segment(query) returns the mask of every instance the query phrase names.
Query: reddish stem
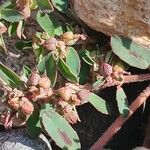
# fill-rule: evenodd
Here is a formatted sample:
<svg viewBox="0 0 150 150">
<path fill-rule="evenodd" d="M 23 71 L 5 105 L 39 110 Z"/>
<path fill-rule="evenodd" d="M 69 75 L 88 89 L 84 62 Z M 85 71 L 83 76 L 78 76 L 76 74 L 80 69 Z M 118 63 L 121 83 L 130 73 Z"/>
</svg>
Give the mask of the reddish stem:
<svg viewBox="0 0 150 150">
<path fill-rule="evenodd" d="M 125 84 L 135 82 L 139 82 L 146 81 L 150 80 L 150 73 L 146 73 L 148 74 L 144 74 L 132 75 L 124 75 L 124 83 L 122 84 Z M 115 86 L 119 84 L 119 82 L 117 81 L 113 81 L 115 82 L 108 82 L 103 85 L 99 86 L 92 90 L 97 91 L 99 90 L 102 89 L 109 87 Z"/>
<path fill-rule="evenodd" d="M 129 113 L 128 117 L 124 118 L 120 115 L 112 124 L 103 134 L 98 140 L 91 148 L 91 150 L 102 150 L 103 148 L 106 144 L 112 137 L 115 134 L 120 130 L 122 126 L 131 116 L 146 100 L 150 95 L 150 84 L 137 98 L 133 101 L 129 108 L 130 109 L 130 113 Z"/>
</svg>

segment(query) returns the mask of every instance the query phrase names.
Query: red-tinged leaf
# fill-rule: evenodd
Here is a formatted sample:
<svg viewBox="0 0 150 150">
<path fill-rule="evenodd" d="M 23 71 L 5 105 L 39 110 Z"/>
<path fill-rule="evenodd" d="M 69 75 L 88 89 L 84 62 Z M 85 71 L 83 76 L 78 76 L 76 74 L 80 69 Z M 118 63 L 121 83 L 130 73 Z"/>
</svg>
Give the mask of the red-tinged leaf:
<svg viewBox="0 0 150 150">
<path fill-rule="evenodd" d="M 150 65 L 150 49 L 146 48 L 145 48 L 141 46 L 129 39 L 123 37 L 117 36 L 112 36 L 111 39 L 111 44 L 113 52 L 121 59 L 130 65 L 134 67 L 136 67 L 142 69 L 147 69 Z"/>
<path fill-rule="evenodd" d="M 55 142 L 59 147 L 63 149 L 67 149 L 74 150 L 81 149 L 81 147 L 77 133 L 74 130 L 66 120 L 56 112 L 50 104 L 45 104 L 42 108 L 40 116 L 41 118 L 41 122 L 43 129 Z"/>
</svg>

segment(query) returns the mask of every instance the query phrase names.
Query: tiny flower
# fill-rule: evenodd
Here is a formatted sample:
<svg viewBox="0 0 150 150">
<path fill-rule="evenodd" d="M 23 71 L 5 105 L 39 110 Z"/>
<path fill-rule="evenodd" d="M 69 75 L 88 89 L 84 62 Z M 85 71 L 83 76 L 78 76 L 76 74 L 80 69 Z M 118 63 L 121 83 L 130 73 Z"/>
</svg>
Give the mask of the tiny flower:
<svg viewBox="0 0 150 150">
<path fill-rule="evenodd" d="M 8 101 L 8 105 L 9 105 L 15 109 L 18 109 L 19 107 L 19 98 L 17 97 L 15 97 L 9 100 Z"/>
<path fill-rule="evenodd" d="M 62 38 L 65 43 L 71 40 L 73 40 L 74 36 L 72 31 L 67 31 L 69 32 L 65 32 L 62 37 Z"/>
<path fill-rule="evenodd" d="M 42 88 L 46 89 L 50 88 L 51 84 L 51 82 L 48 77 L 44 76 L 39 80 L 39 83 L 38 83 L 40 87 L 44 87 Z"/>
<path fill-rule="evenodd" d="M 35 97 L 36 101 L 40 102 L 39 101 L 45 102 L 45 103 L 50 101 L 51 100 L 50 97 L 52 96 L 53 92 L 51 88 L 43 89 L 45 88 L 39 87 L 39 93 L 36 97 L 36 99 Z"/>
<path fill-rule="evenodd" d="M 61 58 L 65 58 L 66 56 L 66 46 L 64 42 L 62 41 L 58 41 L 57 43 L 57 47 L 60 51 L 60 56 Z"/>
<path fill-rule="evenodd" d="M 52 51 L 56 50 L 57 41 L 56 38 L 52 37 L 53 38 L 50 38 L 43 43 L 43 45 L 47 50 Z"/>
<path fill-rule="evenodd" d="M 26 97 L 22 97 L 20 100 L 20 104 L 19 102 L 21 112 L 22 112 L 26 115 L 31 115 L 34 110 L 34 106 L 33 105 Z"/>
<path fill-rule="evenodd" d="M 2 34 L 6 32 L 7 30 L 7 29 L 3 23 L 1 21 L 0 23 L 0 34 Z"/>
<path fill-rule="evenodd" d="M 60 88 L 58 91 L 59 94 L 64 101 L 66 101 L 70 100 L 71 97 L 73 93 L 73 90 L 71 88 L 67 87 L 62 87 L 64 88 Z"/>
<path fill-rule="evenodd" d="M 40 76 L 38 73 L 34 72 L 32 72 L 28 79 L 27 83 L 32 86 L 37 86 L 41 77 Z"/>
</svg>

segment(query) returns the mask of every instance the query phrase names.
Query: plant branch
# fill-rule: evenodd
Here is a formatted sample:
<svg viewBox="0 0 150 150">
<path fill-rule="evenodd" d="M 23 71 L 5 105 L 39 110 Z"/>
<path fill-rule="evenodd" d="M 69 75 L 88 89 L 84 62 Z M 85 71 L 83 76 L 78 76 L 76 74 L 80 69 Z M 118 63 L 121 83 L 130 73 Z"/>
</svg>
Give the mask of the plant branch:
<svg viewBox="0 0 150 150">
<path fill-rule="evenodd" d="M 139 82 L 146 81 L 150 80 L 150 73 L 145 74 L 133 75 L 125 75 L 124 78 L 124 83 L 122 84 L 125 84 L 135 82 Z M 94 91 L 98 91 L 105 88 L 114 86 L 119 85 L 119 82 L 117 81 L 113 82 L 108 82 L 100 86 L 95 87 L 93 90 Z"/>
<path fill-rule="evenodd" d="M 115 134 L 120 130 L 122 126 L 131 116 L 148 98 L 150 95 L 150 84 L 137 98 L 133 101 L 129 108 L 130 110 L 128 117 L 124 118 L 120 115 L 112 124 L 103 134 L 98 140 L 91 148 L 91 150 L 102 150 L 103 148 L 106 144 L 112 137 Z"/>
</svg>

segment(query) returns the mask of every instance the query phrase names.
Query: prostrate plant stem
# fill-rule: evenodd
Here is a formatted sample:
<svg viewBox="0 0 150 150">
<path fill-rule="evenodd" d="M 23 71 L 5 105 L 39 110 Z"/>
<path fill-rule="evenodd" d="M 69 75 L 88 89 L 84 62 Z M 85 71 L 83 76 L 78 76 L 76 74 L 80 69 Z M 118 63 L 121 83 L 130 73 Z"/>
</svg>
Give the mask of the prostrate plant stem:
<svg viewBox="0 0 150 150">
<path fill-rule="evenodd" d="M 122 126 L 131 116 L 150 96 L 150 84 L 137 98 L 133 101 L 129 108 L 130 110 L 128 117 L 124 118 L 121 115 L 117 118 L 116 119 L 108 129 L 103 134 L 98 140 L 90 149 L 93 150 L 102 150 L 103 148 L 112 137 L 115 134 L 120 130 Z"/>
</svg>

